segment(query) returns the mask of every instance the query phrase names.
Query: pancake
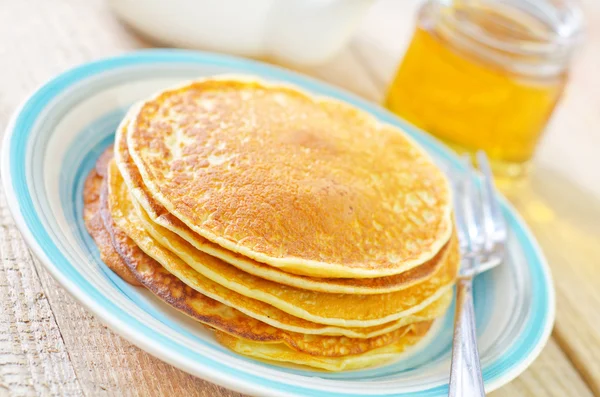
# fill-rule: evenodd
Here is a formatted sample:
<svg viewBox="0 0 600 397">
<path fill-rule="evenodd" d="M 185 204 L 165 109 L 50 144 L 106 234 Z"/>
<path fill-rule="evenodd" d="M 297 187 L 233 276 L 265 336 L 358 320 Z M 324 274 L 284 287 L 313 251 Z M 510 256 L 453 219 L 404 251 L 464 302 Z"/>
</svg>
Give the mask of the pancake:
<svg viewBox="0 0 600 397">
<path fill-rule="evenodd" d="M 340 371 L 364 368 L 385 363 L 398 357 L 399 353 L 418 342 L 429 330 L 431 322 L 413 324 L 407 333 L 395 343 L 360 354 L 341 357 L 326 357 L 314 356 L 293 350 L 283 344 L 261 344 L 246 340 L 237 338 L 222 332 L 216 332 L 216 338 L 220 343 L 234 351 L 257 359 L 291 363 L 313 367 L 329 371 Z"/>
<path fill-rule="evenodd" d="M 415 142 L 397 128 L 379 123 L 366 113 L 331 99 L 312 97 L 292 87 L 234 78 L 210 78 L 165 91 L 142 103 L 130 122 L 127 132 L 127 148 L 151 197 L 196 233 L 228 250 L 292 273 L 316 277 L 373 278 L 399 274 L 424 263 L 434 257 L 448 241 L 452 233 L 450 185 L 442 172 Z"/>
<path fill-rule="evenodd" d="M 175 255 L 201 275 L 219 284 L 226 289 L 271 305 L 293 316 L 317 323 L 345 327 L 369 327 L 387 323 L 417 312 L 436 300 L 453 285 L 458 268 L 458 246 L 454 238 L 448 249 L 438 253 L 444 263 L 438 272 L 424 282 L 403 290 L 386 294 L 372 295 L 353 295 L 324 293 L 304 290 L 275 283 L 246 273 L 223 261 L 197 250 L 179 236 L 144 219 L 147 215 L 139 216 L 134 204 L 135 200 L 129 193 L 116 165 L 112 162 L 109 168 L 109 188 L 112 214 L 118 226 L 124 229 L 128 227 L 145 233 L 146 237 L 138 239 L 126 231 L 142 249 L 169 270 L 169 264 Z M 161 245 L 166 248 L 169 259 L 159 258 L 154 252 L 161 250 Z"/>
<path fill-rule="evenodd" d="M 430 304 L 422 309 L 395 321 L 372 327 L 356 328 L 345 328 L 319 324 L 296 317 L 263 302 L 242 295 L 228 289 L 198 273 L 170 251 L 155 242 L 140 223 L 131 203 L 130 198 L 117 167 L 112 161 L 109 166 L 108 189 L 108 202 L 110 209 L 105 216 L 105 225 L 110 225 L 109 229 L 119 228 L 131 243 L 124 245 L 144 253 L 147 258 L 143 265 L 132 269 L 142 283 L 166 302 L 174 300 L 168 296 L 169 286 L 180 285 L 182 290 L 186 286 L 206 297 L 222 303 L 223 310 L 228 307 L 234 307 L 244 314 L 279 329 L 312 335 L 341 335 L 354 338 L 369 338 L 383 335 L 411 323 L 430 320 L 443 314 L 451 302 L 452 296 L 451 290 L 446 291 Z M 155 275 L 159 272 L 163 275 L 157 280 Z M 116 226 L 111 225 L 113 220 Z"/>
<path fill-rule="evenodd" d="M 84 222 L 89 233 L 94 240 L 99 250 L 102 261 L 114 272 L 127 282 L 137 286 L 141 285 L 133 274 L 119 256 L 112 248 L 109 235 L 104 227 L 100 211 L 100 188 L 106 176 L 107 165 L 112 157 L 112 150 L 107 149 L 99 158 L 94 169 L 90 173 L 86 179 L 83 192 L 84 208 L 83 210 Z"/>
<path fill-rule="evenodd" d="M 133 196 L 135 196 L 153 222 L 177 234 L 197 249 L 231 264 L 243 271 L 277 283 L 308 290 L 333 293 L 354 294 L 378 294 L 396 291 L 407 288 L 427 279 L 440 269 L 442 261 L 432 259 L 417 267 L 397 275 L 370 279 L 318 278 L 288 273 L 277 268 L 256 261 L 236 253 L 227 250 L 195 233 L 176 217 L 171 214 L 151 197 L 144 185 L 140 175 L 128 152 L 126 139 L 128 120 L 135 111 L 135 106 L 118 129 L 115 144 L 115 159 L 125 182 Z"/>
<path fill-rule="evenodd" d="M 247 316 L 235 309 L 214 300 L 191 289 L 169 273 L 151 258 L 142 252 L 128 236 L 115 225 L 106 206 L 106 196 L 104 199 L 105 207 L 100 209 L 111 239 L 111 243 L 103 247 L 103 251 L 111 251 L 125 262 L 132 273 L 162 299 L 173 307 L 206 325 L 244 340 L 262 344 L 269 343 L 281 345 L 300 354 L 321 357 L 340 357 L 359 354 L 391 344 L 397 344 L 413 329 L 413 325 L 407 325 L 382 335 L 366 339 L 360 339 L 335 336 L 327 336 L 309 335 L 281 330 Z"/>
</svg>

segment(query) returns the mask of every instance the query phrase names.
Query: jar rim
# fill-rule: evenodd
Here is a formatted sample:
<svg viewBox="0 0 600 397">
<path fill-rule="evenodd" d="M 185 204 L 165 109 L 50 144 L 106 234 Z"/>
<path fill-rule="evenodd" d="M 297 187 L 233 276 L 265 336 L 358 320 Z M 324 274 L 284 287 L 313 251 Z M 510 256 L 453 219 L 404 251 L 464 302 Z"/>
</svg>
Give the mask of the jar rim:
<svg viewBox="0 0 600 397">
<path fill-rule="evenodd" d="M 529 74 L 555 74 L 561 72 L 569 61 L 573 52 L 583 38 L 583 14 L 578 1 L 574 0 L 429 0 L 424 6 L 434 13 L 437 32 L 455 44 L 476 49 L 478 53 L 497 62 L 510 63 L 522 72 Z M 523 26 L 527 26 L 530 37 L 496 37 L 477 23 L 470 14 L 465 14 L 465 10 L 471 11 L 480 9 L 501 14 Z M 546 70 L 532 70 L 544 62 Z M 522 18 L 518 22 L 516 18 Z"/>
</svg>

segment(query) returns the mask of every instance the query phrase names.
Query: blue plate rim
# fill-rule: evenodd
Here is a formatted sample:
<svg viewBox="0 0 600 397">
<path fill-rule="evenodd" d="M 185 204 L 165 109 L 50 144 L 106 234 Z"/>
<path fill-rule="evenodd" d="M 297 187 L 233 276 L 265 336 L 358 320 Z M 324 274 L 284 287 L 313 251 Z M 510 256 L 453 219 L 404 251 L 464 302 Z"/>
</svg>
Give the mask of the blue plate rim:
<svg viewBox="0 0 600 397">
<path fill-rule="evenodd" d="M 195 51 L 167 49 L 163 50 L 150 49 L 99 60 L 76 67 L 61 74 L 41 86 L 15 111 L 6 129 L 2 151 L 2 178 L 9 208 L 28 245 L 57 281 L 87 308 L 96 315 L 113 330 L 144 350 L 179 368 L 213 382 L 244 393 L 256 393 L 263 395 L 289 395 L 341 396 L 341 394 L 288 385 L 241 372 L 213 360 L 199 371 L 199 361 L 181 354 L 173 354 L 174 343 L 133 318 L 129 317 L 94 288 L 86 290 L 72 279 L 64 267 L 71 266 L 47 234 L 32 204 L 27 185 L 21 177 L 26 159 L 22 151 L 26 144 L 26 137 L 33 122 L 39 112 L 35 110 L 49 101 L 47 95 L 54 97 L 68 87 L 83 79 L 109 70 L 157 62 L 225 65 L 246 71 L 254 71 L 297 84 L 304 88 L 314 86 L 335 94 L 375 115 L 379 119 L 408 129 L 411 136 L 416 137 L 430 150 L 434 150 L 452 161 L 457 161 L 455 156 L 434 138 L 427 135 L 376 105 L 343 90 L 285 69 L 255 61 L 224 55 Z M 486 385 L 486 390 L 491 391 L 515 378 L 536 359 L 548 339 L 552 330 L 555 314 L 555 293 L 549 268 L 540 248 L 522 219 L 505 198 L 500 199 L 505 214 L 527 256 L 529 266 L 542 275 L 542 279 L 534 278 L 541 285 L 546 303 L 542 327 L 530 349 L 508 370 L 490 380 Z M 436 393 L 443 391 L 436 388 L 423 391 Z M 234 371 L 231 376 L 218 369 Z M 386 394 L 408 396 L 414 393 Z M 155 344 L 156 340 L 162 340 L 163 345 Z M 203 356 L 197 358 L 210 359 Z"/>
</svg>

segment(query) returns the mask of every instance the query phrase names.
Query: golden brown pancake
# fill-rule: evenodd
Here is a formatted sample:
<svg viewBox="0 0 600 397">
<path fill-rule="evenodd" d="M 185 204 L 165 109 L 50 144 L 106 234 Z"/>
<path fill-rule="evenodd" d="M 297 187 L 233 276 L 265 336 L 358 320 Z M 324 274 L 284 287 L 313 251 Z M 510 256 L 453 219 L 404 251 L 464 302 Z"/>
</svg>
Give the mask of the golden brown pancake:
<svg viewBox="0 0 600 397">
<path fill-rule="evenodd" d="M 408 347 L 418 342 L 429 330 L 431 322 L 410 325 L 411 330 L 396 342 L 367 352 L 362 354 L 339 357 L 330 357 L 314 356 L 291 349 L 283 344 L 261 344 L 243 339 L 237 338 L 222 332 L 215 333 L 217 339 L 220 343 L 234 351 L 257 359 L 293 363 L 331 371 L 349 370 L 363 368 L 381 364 L 394 359 Z"/>
<path fill-rule="evenodd" d="M 299 288 L 322 292 L 352 294 L 377 294 L 396 291 L 407 288 L 427 279 L 437 271 L 442 264 L 438 255 L 421 265 L 400 274 L 385 277 L 356 279 L 348 278 L 321 278 L 298 275 L 261 263 L 234 252 L 227 250 L 195 233 L 182 222 L 154 200 L 145 187 L 139 173 L 128 152 L 126 139 L 128 122 L 126 117 L 118 130 L 115 142 L 115 159 L 123 178 L 132 194 L 137 199 L 153 222 L 177 234 L 197 249 L 231 264 L 243 271 L 277 283 Z M 441 250 L 447 249 L 447 243 Z"/>
<path fill-rule="evenodd" d="M 413 329 L 413 325 L 404 326 L 393 331 L 373 338 L 364 339 L 330 336 L 307 335 L 278 329 L 249 317 L 231 307 L 222 304 L 191 289 L 169 273 L 155 261 L 141 251 L 129 237 L 114 224 L 107 207 L 106 193 L 104 194 L 102 207 L 95 206 L 105 223 L 107 233 L 111 238 L 107 245 L 102 247 L 105 252 L 112 251 L 110 257 L 117 256 L 121 258 L 133 275 L 153 292 L 170 305 L 205 324 L 239 338 L 254 342 L 282 344 L 288 349 L 311 356 L 326 357 L 341 357 L 351 355 L 356 355 L 394 343 L 398 343 Z M 100 187 L 96 183 L 94 192 L 97 196 Z M 103 240 L 103 245 L 108 242 Z M 99 175 L 93 171 L 94 175 Z"/>
<path fill-rule="evenodd" d="M 312 97 L 292 87 L 234 78 L 211 78 L 166 91 L 142 103 L 128 126 L 127 145 L 145 186 L 154 200 L 198 234 L 228 250 L 292 273 L 316 277 L 372 278 L 398 274 L 424 263 L 436 255 L 449 240 L 452 230 L 450 189 L 445 176 L 417 144 L 397 128 L 380 123 L 364 112 L 332 99 Z"/>
<path fill-rule="evenodd" d="M 86 227 L 99 249 L 102 261 L 114 272 L 127 282 L 136 286 L 141 285 L 111 246 L 110 237 L 105 228 L 100 213 L 100 189 L 106 175 L 107 165 L 112 157 L 112 148 L 105 151 L 97 161 L 95 169 L 92 170 L 85 181 L 83 194 L 84 202 L 83 216 Z"/>
<path fill-rule="evenodd" d="M 451 289 L 445 292 L 437 299 L 419 311 L 392 322 L 377 326 L 360 328 L 346 328 L 319 324 L 299 318 L 258 300 L 247 297 L 230 290 L 198 273 L 175 255 L 155 242 L 135 217 L 135 212 L 131 207 L 131 202 L 126 199 L 118 200 L 129 197 L 117 167 L 111 162 L 109 166 L 108 190 L 112 192 L 108 196 L 110 210 L 109 219 L 105 219 L 105 224 L 112 222 L 132 240 L 132 244 L 154 260 L 157 266 L 164 268 L 165 273 L 171 276 L 167 284 L 171 285 L 177 280 L 183 281 L 185 285 L 206 296 L 223 303 L 225 307 L 234 307 L 245 314 L 277 328 L 305 334 L 322 335 L 342 335 L 355 338 L 368 338 L 385 334 L 408 324 L 421 321 L 427 321 L 442 315 L 450 303 L 452 298 Z M 152 278 L 147 282 L 140 280 L 145 286 L 154 291 L 152 287 Z M 155 270 L 151 270 L 150 275 L 154 274 Z M 115 228 L 111 225 L 109 229 Z"/>
</svg>

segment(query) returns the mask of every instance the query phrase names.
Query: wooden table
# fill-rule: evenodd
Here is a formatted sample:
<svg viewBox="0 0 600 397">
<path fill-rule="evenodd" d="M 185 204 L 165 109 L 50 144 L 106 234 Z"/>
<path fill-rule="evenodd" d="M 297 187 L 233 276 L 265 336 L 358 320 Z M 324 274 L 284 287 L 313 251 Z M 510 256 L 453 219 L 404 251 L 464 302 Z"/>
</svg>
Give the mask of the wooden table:
<svg viewBox="0 0 600 397">
<path fill-rule="evenodd" d="M 554 118 L 537 156 L 530 182 L 507 193 L 536 234 L 549 260 L 554 276 L 557 295 L 557 320 L 552 338 L 535 363 L 515 381 L 495 392 L 492 396 L 581 396 L 600 395 L 600 56 L 600 3 L 596 0 L 586 0 L 588 26 L 587 44 L 579 55 L 566 97 Z M 219 397 L 239 395 L 186 374 L 150 356 L 114 334 L 76 303 L 49 275 L 26 248 L 7 210 L 4 194 L 0 194 L 0 395 L 27 396 L 32 395 L 181 395 Z M 102 0 L 3 0 L 0 4 L 0 130 L 6 126 L 9 116 L 24 97 L 48 78 L 78 64 L 149 45 L 115 21 Z M 388 0 L 377 2 L 365 19 L 355 38 L 342 54 L 328 64 L 305 72 L 342 86 L 378 102 L 410 36 L 417 0 Z"/>
</svg>

